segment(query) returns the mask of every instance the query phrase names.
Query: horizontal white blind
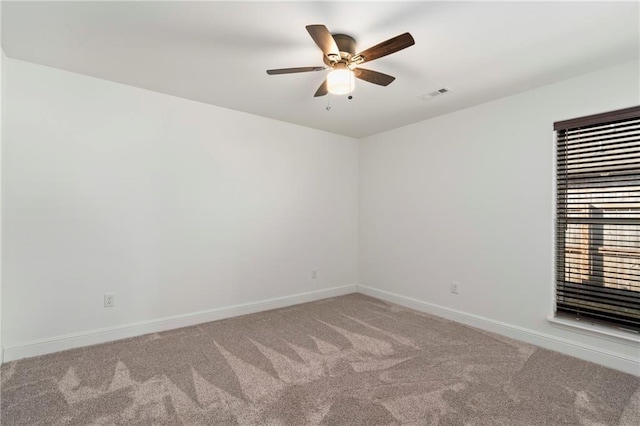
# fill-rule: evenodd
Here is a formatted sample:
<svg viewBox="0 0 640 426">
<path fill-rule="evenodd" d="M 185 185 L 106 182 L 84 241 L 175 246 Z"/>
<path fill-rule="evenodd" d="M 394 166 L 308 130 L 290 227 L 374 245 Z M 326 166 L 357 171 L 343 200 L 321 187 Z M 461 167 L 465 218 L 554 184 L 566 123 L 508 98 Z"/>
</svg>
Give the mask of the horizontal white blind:
<svg viewBox="0 0 640 426">
<path fill-rule="evenodd" d="M 633 330 L 640 330 L 640 106 L 609 113 L 556 123 L 557 139 L 556 307 L 558 313 L 607 322 Z"/>
</svg>

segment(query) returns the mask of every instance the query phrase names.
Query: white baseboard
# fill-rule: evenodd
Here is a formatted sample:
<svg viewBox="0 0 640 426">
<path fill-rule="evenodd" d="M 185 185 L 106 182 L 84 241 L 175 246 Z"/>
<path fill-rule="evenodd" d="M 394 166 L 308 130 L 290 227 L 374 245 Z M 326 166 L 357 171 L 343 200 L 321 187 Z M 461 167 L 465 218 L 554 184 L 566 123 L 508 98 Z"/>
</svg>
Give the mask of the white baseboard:
<svg viewBox="0 0 640 426">
<path fill-rule="evenodd" d="M 513 325 L 499 321 L 430 303 L 378 289 L 362 285 L 357 285 L 357 292 L 419 311 L 431 314 L 474 327 L 506 336 L 518 340 L 606 366 L 627 373 L 640 377 L 640 358 L 628 356 L 585 344 L 578 341 L 565 339 L 560 337 Z"/>
<path fill-rule="evenodd" d="M 274 309 L 357 292 L 481 329 L 493 332 L 522 341 L 616 369 L 640 377 L 640 360 L 576 341 L 566 339 L 430 303 L 367 286 L 354 284 L 310 292 L 224 307 L 203 311 L 76 333 L 28 342 L 2 348 L 3 362 L 30 357 L 157 332 L 248 314 Z"/>
<path fill-rule="evenodd" d="M 260 301 L 240 304 L 208 310 L 151 320 L 53 337 L 4 347 L 4 362 L 30 357 L 127 338 L 189 326 L 222 319 L 290 306 L 356 292 L 356 285 L 352 284 L 293 295 L 268 299 Z"/>
</svg>

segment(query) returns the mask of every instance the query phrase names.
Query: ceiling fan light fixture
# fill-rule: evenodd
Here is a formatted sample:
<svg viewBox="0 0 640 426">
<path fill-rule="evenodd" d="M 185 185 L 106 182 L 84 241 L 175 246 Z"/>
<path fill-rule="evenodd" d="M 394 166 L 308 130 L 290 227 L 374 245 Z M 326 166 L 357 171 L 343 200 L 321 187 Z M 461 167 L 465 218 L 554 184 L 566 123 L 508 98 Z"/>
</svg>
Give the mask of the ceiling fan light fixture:
<svg viewBox="0 0 640 426">
<path fill-rule="evenodd" d="M 307 31 L 313 40 L 323 53 L 322 59 L 325 66 L 284 68 L 267 70 L 267 74 L 272 75 L 298 73 L 314 71 L 320 71 L 331 68 L 326 78 L 315 92 L 314 97 L 324 96 L 329 93 L 337 95 L 349 95 L 355 88 L 355 78 L 380 86 L 387 86 L 394 81 L 395 77 L 379 72 L 368 69 L 359 68 L 360 64 L 380 58 L 402 50 L 415 44 L 415 40 L 408 32 L 389 39 L 356 54 L 356 42 L 354 38 L 345 34 L 331 34 L 326 26 L 320 24 L 306 25 Z"/>
<path fill-rule="evenodd" d="M 353 71 L 345 67 L 332 70 L 327 76 L 327 88 L 329 93 L 336 95 L 343 95 L 351 93 L 353 91 L 355 84 L 355 79 Z"/>
</svg>

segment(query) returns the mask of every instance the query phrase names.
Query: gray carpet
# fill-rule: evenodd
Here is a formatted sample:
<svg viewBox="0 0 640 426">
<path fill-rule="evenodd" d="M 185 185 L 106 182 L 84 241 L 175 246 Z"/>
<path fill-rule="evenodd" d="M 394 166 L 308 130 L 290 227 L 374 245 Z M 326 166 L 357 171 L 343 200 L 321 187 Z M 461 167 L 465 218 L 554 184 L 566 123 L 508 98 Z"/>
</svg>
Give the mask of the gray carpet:
<svg viewBox="0 0 640 426">
<path fill-rule="evenodd" d="M 250 425 L 378 425 L 399 424 L 422 425 L 640 425 L 640 378 L 357 294 L 353 294 L 297 306 L 3 364 L 1 372 L 1 425 L 25 424 L 78 425 L 203 425 L 207 424 Z"/>
</svg>

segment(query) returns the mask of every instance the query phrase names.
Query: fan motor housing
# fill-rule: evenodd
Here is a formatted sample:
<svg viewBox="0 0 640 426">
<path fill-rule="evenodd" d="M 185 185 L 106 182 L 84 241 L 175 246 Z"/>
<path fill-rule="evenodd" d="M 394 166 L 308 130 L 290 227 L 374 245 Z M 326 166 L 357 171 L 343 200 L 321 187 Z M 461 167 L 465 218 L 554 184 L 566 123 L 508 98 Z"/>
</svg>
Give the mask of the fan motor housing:
<svg viewBox="0 0 640 426">
<path fill-rule="evenodd" d="M 353 37 L 343 34 L 333 34 L 333 37 L 338 48 L 340 53 L 340 58 L 339 62 L 348 62 L 355 53 L 356 43 L 355 39 Z M 323 60 L 326 65 L 331 66 L 333 65 L 328 56 L 323 55 Z"/>
</svg>

